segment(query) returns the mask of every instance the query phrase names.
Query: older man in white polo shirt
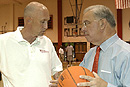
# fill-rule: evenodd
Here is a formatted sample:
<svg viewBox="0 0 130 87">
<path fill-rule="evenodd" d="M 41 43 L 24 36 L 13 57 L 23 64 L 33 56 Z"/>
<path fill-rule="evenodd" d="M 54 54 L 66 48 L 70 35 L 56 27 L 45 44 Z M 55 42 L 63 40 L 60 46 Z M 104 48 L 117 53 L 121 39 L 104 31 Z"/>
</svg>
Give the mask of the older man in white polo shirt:
<svg viewBox="0 0 130 87">
<path fill-rule="evenodd" d="M 52 43 L 50 39 L 45 36 L 43 36 L 44 33 L 47 28 L 47 22 L 49 19 L 49 14 L 48 10 L 43 4 L 36 2 L 30 2 L 26 7 L 24 13 L 24 28 L 19 28 L 14 32 L 8 33 L 1 35 L 0 36 L 0 72 L 1 70 L 4 86 L 5 87 L 49 87 L 49 83 L 51 79 L 51 76 L 58 72 L 62 70 L 62 64 L 59 59 L 56 53 Z"/>
</svg>

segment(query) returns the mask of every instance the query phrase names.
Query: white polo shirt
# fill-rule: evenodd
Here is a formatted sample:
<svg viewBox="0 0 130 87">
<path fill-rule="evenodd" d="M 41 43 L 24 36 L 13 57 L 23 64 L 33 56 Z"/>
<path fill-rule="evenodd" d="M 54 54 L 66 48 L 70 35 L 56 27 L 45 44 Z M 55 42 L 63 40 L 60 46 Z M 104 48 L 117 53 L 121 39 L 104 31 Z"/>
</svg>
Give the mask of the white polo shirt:
<svg viewBox="0 0 130 87">
<path fill-rule="evenodd" d="M 0 71 L 1 71 L 4 84 L 4 87 L 49 87 L 49 82 L 51 79 L 51 75 L 54 75 L 56 72 L 61 71 L 62 71 L 62 64 L 59 59 L 57 55 L 53 45 L 50 39 L 45 36 L 38 37 L 35 41 L 31 44 L 24 39 L 23 38 L 19 29 L 18 29 L 14 32 L 8 33 L 0 35 Z"/>
</svg>

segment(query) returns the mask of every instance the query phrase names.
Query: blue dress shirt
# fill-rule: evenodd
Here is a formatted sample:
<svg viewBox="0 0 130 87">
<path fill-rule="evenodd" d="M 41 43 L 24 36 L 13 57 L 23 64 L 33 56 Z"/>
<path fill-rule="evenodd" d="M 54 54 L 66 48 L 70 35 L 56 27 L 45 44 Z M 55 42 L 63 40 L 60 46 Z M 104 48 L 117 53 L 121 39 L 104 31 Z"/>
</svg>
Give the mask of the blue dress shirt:
<svg viewBox="0 0 130 87">
<path fill-rule="evenodd" d="M 117 35 L 116 33 L 115 35 L 114 35 L 110 38 L 108 39 L 100 45 L 101 51 L 100 51 L 98 67 L 98 74 L 101 78 L 107 82 L 108 82 L 108 86 L 106 87 L 130 87 L 130 44 L 127 43 L 120 39 Z M 85 54 L 83 61 L 82 61 L 79 66 L 82 66 L 90 70 L 91 72 L 92 70 L 93 63 L 94 61 L 94 57 L 96 53 L 96 50 L 97 46 L 96 46 L 92 48 Z"/>
</svg>

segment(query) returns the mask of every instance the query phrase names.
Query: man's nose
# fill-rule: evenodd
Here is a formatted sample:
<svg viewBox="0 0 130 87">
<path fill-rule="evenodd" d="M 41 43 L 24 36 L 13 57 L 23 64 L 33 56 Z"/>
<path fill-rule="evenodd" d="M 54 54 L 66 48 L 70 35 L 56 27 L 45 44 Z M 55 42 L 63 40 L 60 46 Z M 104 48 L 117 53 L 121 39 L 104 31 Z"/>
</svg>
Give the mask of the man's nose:
<svg viewBox="0 0 130 87">
<path fill-rule="evenodd" d="M 45 22 L 43 27 L 45 28 L 43 29 L 47 29 L 48 27 L 48 22 Z"/>
<path fill-rule="evenodd" d="M 86 28 L 84 25 L 81 29 L 81 32 L 83 32 L 87 29 Z"/>
</svg>

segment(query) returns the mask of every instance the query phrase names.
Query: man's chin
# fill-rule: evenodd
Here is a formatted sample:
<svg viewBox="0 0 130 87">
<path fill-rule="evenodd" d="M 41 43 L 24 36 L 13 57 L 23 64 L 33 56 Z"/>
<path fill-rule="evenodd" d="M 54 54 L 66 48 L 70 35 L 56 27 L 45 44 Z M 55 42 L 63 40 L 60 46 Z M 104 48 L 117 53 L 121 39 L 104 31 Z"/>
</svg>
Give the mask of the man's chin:
<svg viewBox="0 0 130 87">
<path fill-rule="evenodd" d="M 43 32 L 38 35 L 38 36 L 42 36 L 46 33 L 44 32 Z"/>
<path fill-rule="evenodd" d="M 39 34 L 38 36 L 44 36 L 40 34 Z"/>
<path fill-rule="evenodd" d="M 39 34 L 41 35 L 37 35 L 39 36 L 43 36 L 45 34 Z"/>
</svg>

